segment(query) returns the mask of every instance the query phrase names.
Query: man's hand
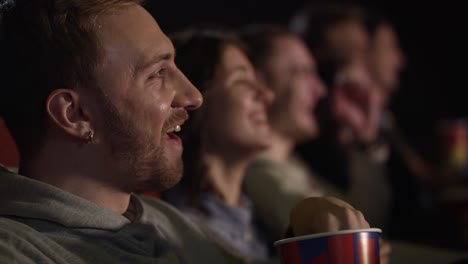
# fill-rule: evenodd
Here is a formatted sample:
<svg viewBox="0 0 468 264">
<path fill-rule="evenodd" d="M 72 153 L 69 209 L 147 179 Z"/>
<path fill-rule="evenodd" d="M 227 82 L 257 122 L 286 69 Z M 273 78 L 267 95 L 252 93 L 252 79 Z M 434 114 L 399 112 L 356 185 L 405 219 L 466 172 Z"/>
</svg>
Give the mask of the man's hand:
<svg viewBox="0 0 468 264">
<path fill-rule="evenodd" d="M 298 236 L 324 232 L 330 232 L 348 229 L 362 229 L 369 228 L 369 225 L 361 212 L 355 209 L 347 203 L 334 197 L 311 197 L 302 201 L 291 211 L 290 220 L 292 230 L 294 235 Z"/>
<path fill-rule="evenodd" d="M 356 140 L 362 143 L 372 142 L 377 136 L 379 119 L 383 107 L 381 93 L 377 85 L 372 79 L 366 67 L 360 63 L 354 63 L 344 68 L 339 74 L 336 81 L 335 86 L 331 94 L 331 110 L 341 129 L 351 135 L 351 139 L 346 140 L 346 136 L 344 141 L 352 140 Z M 345 144 L 350 142 L 341 142 Z"/>
</svg>

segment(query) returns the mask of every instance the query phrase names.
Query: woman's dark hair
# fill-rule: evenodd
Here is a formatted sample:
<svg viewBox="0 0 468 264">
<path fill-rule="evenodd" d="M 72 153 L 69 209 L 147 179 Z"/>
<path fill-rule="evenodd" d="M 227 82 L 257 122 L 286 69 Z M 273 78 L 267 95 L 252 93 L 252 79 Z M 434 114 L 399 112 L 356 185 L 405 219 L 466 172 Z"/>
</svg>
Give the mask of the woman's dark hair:
<svg viewBox="0 0 468 264">
<path fill-rule="evenodd" d="M 235 46 L 246 52 L 246 49 L 242 42 L 233 34 L 223 29 L 205 26 L 196 26 L 169 36 L 174 44 L 177 54 L 175 61 L 178 67 L 203 95 L 211 89 L 210 82 L 215 76 L 217 68 L 221 62 L 223 52 L 227 46 Z M 184 144 L 183 159 L 184 164 L 183 177 L 180 184 L 190 195 L 190 200 L 194 205 L 198 207 L 199 199 L 199 195 L 203 189 L 207 187 L 204 181 L 204 177 L 206 173 L 206 167 L 202 159 L 202 155 L 204 126 L 204 111 L 206 107 L 205 103 L 201 108 L 190 113 L 190 118 L 184 125 L 181 135 L 182 140 Z M 207 101 L 204 95 L 205 102 Z"/>
</svg>

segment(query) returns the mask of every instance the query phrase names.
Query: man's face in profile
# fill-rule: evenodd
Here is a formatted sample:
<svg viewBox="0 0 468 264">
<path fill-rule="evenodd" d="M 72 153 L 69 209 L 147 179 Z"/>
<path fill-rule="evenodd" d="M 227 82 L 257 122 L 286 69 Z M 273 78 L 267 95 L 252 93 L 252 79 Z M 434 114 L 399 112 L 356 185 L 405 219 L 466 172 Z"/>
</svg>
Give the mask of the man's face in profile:
<svg viewBox="0 0 468 264">
<path fill-rule="evenodd" d="M 117 174 L 113 180 L 128 191 L 149 188 L 161 190 L 169 188 L 179 181 L 181 174 L 181 158 L 182 146 L 180 138 L 173 133 L 175 128 L 183 123 L 187 117 L 185 109 L 198 107 L 201 102 L 201 96 L 174 64 L 174 49 L 172 43 L 160 29 L 155 20 L 141 6 L 133 5 L 100 15 L 96 22 L 96 31 L 103 50 L 103 58 L 97 68 L 96 75 L 98 90 L 95 95 L 95 107 L 99 121 L 98 128 L 103 135 L 103 143 L 107 146 Z"/>
<path fill-rule="evenodd" d="M 314 111 L 319 100 L 325 95 L 326 91 L 324 86 L 316 71 L 315 59 L 309 51 L 302 40 L 295 36 L 285 35 L 287 36 L 277 37 L 274 41 L 273 49 L 269 57 L 268 74 L 271 80 L 271 88 L 276 92 L 276 101 L 274 105 L 273 124 L 277 131 L 298 143 L 314 137 L 320 132 Z"/>
</svg>

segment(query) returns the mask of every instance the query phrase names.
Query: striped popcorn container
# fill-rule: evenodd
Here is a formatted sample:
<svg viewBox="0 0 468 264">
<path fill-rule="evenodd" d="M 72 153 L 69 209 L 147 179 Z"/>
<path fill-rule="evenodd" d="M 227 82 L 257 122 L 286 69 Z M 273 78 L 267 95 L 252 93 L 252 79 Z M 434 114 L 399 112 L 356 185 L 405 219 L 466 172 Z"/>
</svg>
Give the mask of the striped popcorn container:
<svg viewBox="0 0 468 264">
<path fill-rule="evenodd" d="M 382 230 L 375 228 L 365 229 L 345 230 L 334 232 L 322 233 L 304 236 L 293 237 L 277 241 L 275 244 L 278 250 L 282 264 L 376 264 L 380 263 L 379 254 L 379 236 Z"/>
</svg>

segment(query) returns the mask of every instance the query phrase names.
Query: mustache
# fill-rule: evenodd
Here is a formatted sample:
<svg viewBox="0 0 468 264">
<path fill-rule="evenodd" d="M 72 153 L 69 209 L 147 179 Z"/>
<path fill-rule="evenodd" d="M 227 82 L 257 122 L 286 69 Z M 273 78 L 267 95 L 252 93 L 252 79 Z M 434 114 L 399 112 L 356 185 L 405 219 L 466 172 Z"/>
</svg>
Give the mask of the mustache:
<svg viewBox="0 0 468 264">
<path fill-rule="evenodd" d="M 167 119 L 163 127 L 163 131 L 166 131 L 172 128 L 181 123 L 186 121 L 189 117 L 189 116 L 186 110 L 178 109 L 179 110 L 174 110 L 173 114 Z"/>
</svg>

